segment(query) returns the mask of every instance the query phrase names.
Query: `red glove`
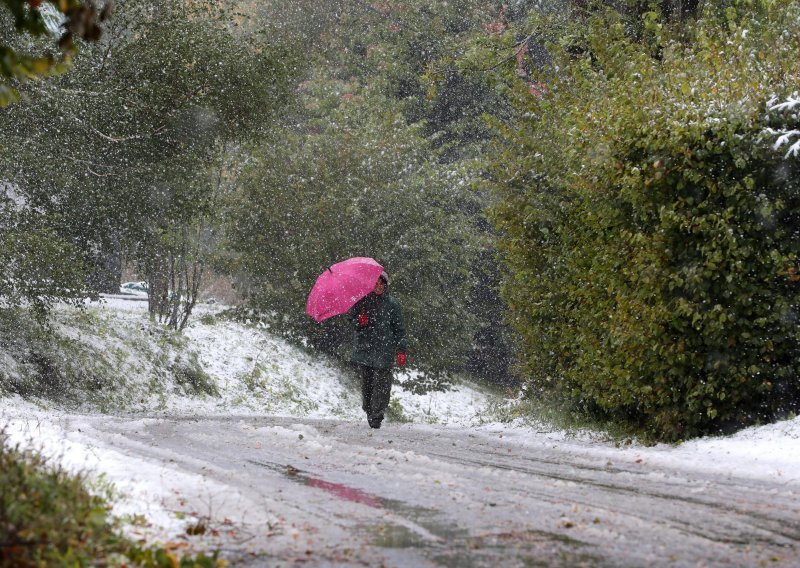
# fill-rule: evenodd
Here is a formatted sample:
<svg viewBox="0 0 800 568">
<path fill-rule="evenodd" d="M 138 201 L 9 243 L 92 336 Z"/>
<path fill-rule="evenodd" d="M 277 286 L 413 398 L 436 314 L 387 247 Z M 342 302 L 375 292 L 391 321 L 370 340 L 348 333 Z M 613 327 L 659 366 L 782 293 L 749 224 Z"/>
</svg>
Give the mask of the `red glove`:
<svg viewBox="0 0 800 568">
<path fill-rule="evenodd" d="M 369 318 L 366 312 L 361 312 L 358 316 L 358 323 L 360 327 L 366 327 L 369 323 Z"/>
<path fill-rule="evenodd" d="M 407 359 L 406 353 L 402 352 L 398 352 L 396 355 L 396 361 L 398 366 L 405 366 Z"/>
</svg>

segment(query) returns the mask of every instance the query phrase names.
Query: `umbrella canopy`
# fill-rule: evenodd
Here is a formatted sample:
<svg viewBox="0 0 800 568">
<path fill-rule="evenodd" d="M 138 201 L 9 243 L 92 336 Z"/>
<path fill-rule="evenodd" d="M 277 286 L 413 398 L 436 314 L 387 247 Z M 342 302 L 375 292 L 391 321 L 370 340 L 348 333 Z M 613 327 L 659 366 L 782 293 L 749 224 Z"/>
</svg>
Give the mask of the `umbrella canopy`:
<svg viewBox="0 0 800 568">
<path fill-rule="evenodd" d="M 368 257 L 354 257 L 333 265 L 327 269 L 319 276 L 310 293 L 307 302 L 306 311 L 315 321 L 320 322 L 331 317 L 345 313 L 360 300 L 373 291 L 378 279 L 383 271 L 383 267 L 373 259 Z"/>
</svg>

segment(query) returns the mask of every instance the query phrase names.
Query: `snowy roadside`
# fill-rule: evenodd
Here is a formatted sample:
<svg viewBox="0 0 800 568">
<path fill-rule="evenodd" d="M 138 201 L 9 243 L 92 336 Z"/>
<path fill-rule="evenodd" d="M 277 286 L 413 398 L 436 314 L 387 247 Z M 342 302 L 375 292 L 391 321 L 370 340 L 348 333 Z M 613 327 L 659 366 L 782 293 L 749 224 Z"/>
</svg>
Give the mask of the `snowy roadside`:
<svg viewBox="0 0 800 568">
<path fill-rule="evenodd" d="M 165 543 L 174 535 L 182 533 L 191 520 L 176 514 L 176 488 L 188 488 L 190 493 L 200 496 L 211 494 L 216 488 L 201 476 L 188 474 L 167 466 L 130 456 L 103 445 L 83 434 L 83 427 L 64 428 L 65 420 L 69 415 L 56 411 L 40 409 L 16 397 L 0 400 L 0 424 L 9 445 L 37 450 L 51 462 L 74 474 L 86 475 L 97 491 L 103 493 L 110 486 L 112 493 L 112 514 L 126 521 L 123 526 L 128 536 L 134 539 L 144 538 Z"/>
<path fill-rule="evenodd" d="M 509 424 L 487 424 L 476 429 L 502 438 L 507 442 L 532 447 L 570 447 L 575 454 L 581 454 L 587 457 L 608 459 L 610 464 L 622 462 L 663 467 L 691 472 L 743 477 L 755 480 L 768 480 L 776 483 L 800 487 L 800 416 L 773 424 L 748 428 L 729 436 L 709 436 L 688 441 L 678 444 L 660 444 L 648 447 L 634 441 L 629 444 L 608 441 L 604 435 L 591 432 L 570 432 L 526 425 L 520 422 Z"/>
<path fill-rule="evenodd" d="M 334 364 L 269 334 L 268 330 L 212 318 L 219 308 L 203 305 L 195 321 L 185 332 L 189 347 L 197 354 L 199 363 L 217 387 L 220 396 L 188 396 L 172 389 L 137 404 L 137 412 L 119 418 L 130 431 L 162 418 L 217 416 L 243 417 L 265 415 L 296 417 L 299 421 L 309 418 L 364 422 L 357 390 Z M 648 447 L 635 443 L 619 446 L 596 434 L 559 431 L 517 423 L 480 423 L 487 396 L 468 385 L 460 385 L 450 392 L 416 396 L 397 388 L 392 393 L 415 430 L 461 429 L 486 438 L 503 439 L 504 444 L 538 448 L 560 447 L 594 462 L 625 463 L 735 476 L 780 483 L 792 488 L 800 488 L 800 418 L 749 429 L 727 437 L 710 437 L 679 444 Z M 131 536 L 164 542 L 186 532 L 186 527 L 204 515 L 204 510 L 182 511 L 182 502 L 208 503 L 224 501 L 232 517 L 244 515 L 253 508 L 246 497 L 198 473 L 175 467 L 168 454 L 151 449 L 152 458 L 130 455 L 111 442 L 92 435 L 92 416 L 50 408 L 48 404 L 37 405 L 17 397 L 0 398 L 0 423 L 10 443 L 36 448 L 72 472 L 85 472 L 114 486 L 117 493 L 113 511 L 117 516 L 142 519 L 127 526 Z M 145 303 L 112 299 L 96 309 L 100 320 L 133 332 L 143 327 Z M 138 355 L 131 353 L 126 359 L 135 360 Z M 398 428 L 390 422 L 385 429 Z M 130 368 L 143 365 L 138 360 Z"/>
<path fill-rule="evenodd" d="M 0 399 L 0 412 L 9 443 L 36 448 L 69 470 L 114 485 L 113 515 L 132 521 L 123 525 L 128 536 L 162 544 L 185 540 L 187 528 L 201 522 L 220 528 L 224 519 L 247 519 L 248 523 L 272 526 L 282 522 L 276 504 L 253 503 L 253 497 L 242 493 L 235 483 L 221 483 L 230 473 L 214 476 L 204 461 L 187 467 L 185 455 L 177 464 L 169 450 L 161 448 L 161 439 L 138 443 L 130 441 L 153 425 L 172 418 L 106 417 L 118 434 L 111 436 L 96 429 L 95 423 L 104 417 L 71 414 L 41 409 L 18 398 Z M 620 447 L 589 433 L 578 435 L 562 431 L 539 431 L 518 425 L 494 424 L 461 427 L 424 424 L 389 424 L 377 434 L 389 440 L 397 436 L 427 438 L 458 432 L 466 439 L 472 439 L 517 453 L 524 448 L 550 456 L 553 449 L 588 467 L 607 466 L 624 478 L 641 469 L 641 476 L 683 485 L 693 478 L 708 479 L 708 473 L 722 479 L 734 477 L 783 486 L 792 493 L 800 490 L 800 418 L 772 425 L 748 429 L 730 437 L 704 438 L 673 446 L 644 447 L 635 443 Z M 346 449 L 338 445 L 331 446 L 302 416 L 284 426 L 256 430 L 261 437 L 272 438 L 266 434 L 281 434 L 280 444 L 268 451 L 280 451 L 281 445 L 302 443 L 304 456 L 311 464 L 329 461 L 348 463 L 353 459 L 345 454 L 332 458 Z M 252 428 L 247 417 L 232 416 L 230 423 L 241 430 L 241 441 L 246 444 Z M 398 458 L 430 465 L 430 457 L 404 451 Z M 386 459 L 393 450 L 389 447 L 381 451 Z M 675 478 L 664 471 L 683 471 Z M 348 421 L 357 429 L 361 421 Z M 364 436 L 370 435 L 365 425 Z M 441 470 L 439 478 L 447 475 Z"/>
<path fill-rule="evenodd" d="M 159 418 L 225 416 L 247 417 L 264 415 L 363 422 L 357 385 L 333 363 L 274 336 L 263 326 L 240 324 L 213 317 L 224 308 L 218 306 L 198 305 L 193 323 L 185 330 L 186 348 L 197 355 L 198 362 L 215 386 L 219 396 L 188 396 L 168 379 L 160 390 L 147 393 L 157 363 L 150 361 L 153 353 L 164 352 L 163 339 L 148 328 L 146 302 L 114 296 L 86 306 L 93 319 L 88 327 L 77 327 L 69 316 L 59 324 L 62 333 L 73 340 L 85 343 L 102 352 L 118 352 L 119 384 L 136 394 L 121 420 L 134 427 Z M 243 496 L 230 495 L 230 488 L 213 482 L 206 477 L 173 467 L 166 455 L 157 460 L 144 460 L 91 437 L 91 415 L 62 409 L 45 400 L 32 402 L 17 396 L 0 398 L 0 424 L 9 444 L 33 448 L 73 473 L 86 473 L 92 479 L 113 485 L 115 494 L 113 513 L 132 522 L 125 525 L 130 537 L 166 542 L 181 534 L 207 512 L 202 511 L 179 512 L 184 502 L 226 502 L 232 518 L 244 515 L 253 508 Z M 395 386 L 392 397 L 403 421 L 461 427 L 474 423 L 486 401 L 486 395 L 463 383 L 448 392 L 415 395 Z"/>
<path fill-rule="evenodd" d="M 187 349 L 196 354 L 200 365 L 218 390 L 219 396 L 188 396 L 167 389 L 163 396 L 152 397 L 136 405 L 137 412 L 177 415 L 253 415 L 296 416 L 314 418 L 363 419 L 359 391 L 356 381 L 333 362 L 271 334 L 268 328 L 257 324 L 249 325 L 214 318 L 224 307 L 217 305 L 198 305 L 193 320 L 183 334 L 187 341 Z M 468 384 L 458 384 L 449 391 L 415 395 L 395 385 L 391 395 L 402 415 L 402 419 L 410 422 L 447 424 L 459 426 L 476 424 L 480 413 L 487 401 L 487 395 Z M 150 337 L 138 329 L 147 322 L 145 302 L 129 301 L 114 297 L 89 307 L 99 319 L 116 327 L 128 327 L 127 334 L 138 334 L 137 341 L 145 343 L 145 351 L 157 351 L 156 338 Z M 397 373 L 397 379 L 402 382 L 407 373 Z M 142 356 L 130 353 L 129 359 Z"/>
</svg>

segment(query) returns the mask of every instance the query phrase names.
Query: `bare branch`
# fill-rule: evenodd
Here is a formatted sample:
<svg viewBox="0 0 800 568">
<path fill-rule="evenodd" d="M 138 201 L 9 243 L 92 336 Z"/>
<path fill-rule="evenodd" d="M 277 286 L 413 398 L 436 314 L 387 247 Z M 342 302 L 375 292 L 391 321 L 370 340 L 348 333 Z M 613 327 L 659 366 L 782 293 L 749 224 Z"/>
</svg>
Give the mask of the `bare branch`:
<svg viewBox="0 0 800 568">
<path fill-rule="evenodd" d="M 87 171 L 93 175 L 97 177 L 103 178 L 104 177 L 119 177 L 121 174 L 110 173 L 106 174 L 101 174 L 97 172 L 93 171 L 91 167 L 87 167 Z"/>
</svg>

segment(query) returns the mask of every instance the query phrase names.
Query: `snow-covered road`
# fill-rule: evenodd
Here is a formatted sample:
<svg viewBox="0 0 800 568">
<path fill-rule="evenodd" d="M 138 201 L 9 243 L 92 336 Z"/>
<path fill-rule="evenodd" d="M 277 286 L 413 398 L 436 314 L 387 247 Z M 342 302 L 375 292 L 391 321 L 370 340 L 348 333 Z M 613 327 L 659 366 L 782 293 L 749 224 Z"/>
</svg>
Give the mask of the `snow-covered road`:
<svg viewBox="0 0 800 568">
<path fill-rule="evenodd" d="M 629 452 L 578 441 L 567 442 L 505 435 L 501 429 L 460 429 L 435 426 L 389 424 L 376 432 L 357 422 L 266 417 L 126 418 L 103 416 L 65 416 L 59 425 L 69 439 L 94 448 L 111 480 L 125 478 L 161 488 L 158 495 L 136 496 L 138 505 L 150 500 L 184 524 L 172 540 L 184 540 L 193 548 L 220 548 L 235 566 L 287 565 L 488 566 L 800 566 L 800 486 L 797 481 L 739 476 L 687 463 L 649 459 L 658 454 Z M 186 526 L 193 527 L 204 534 L 186 535 Z M 114 473 L 115 461 L 130 471 Z M 133 531 L 148 532 L 144 523 Z"/>
</svg>

